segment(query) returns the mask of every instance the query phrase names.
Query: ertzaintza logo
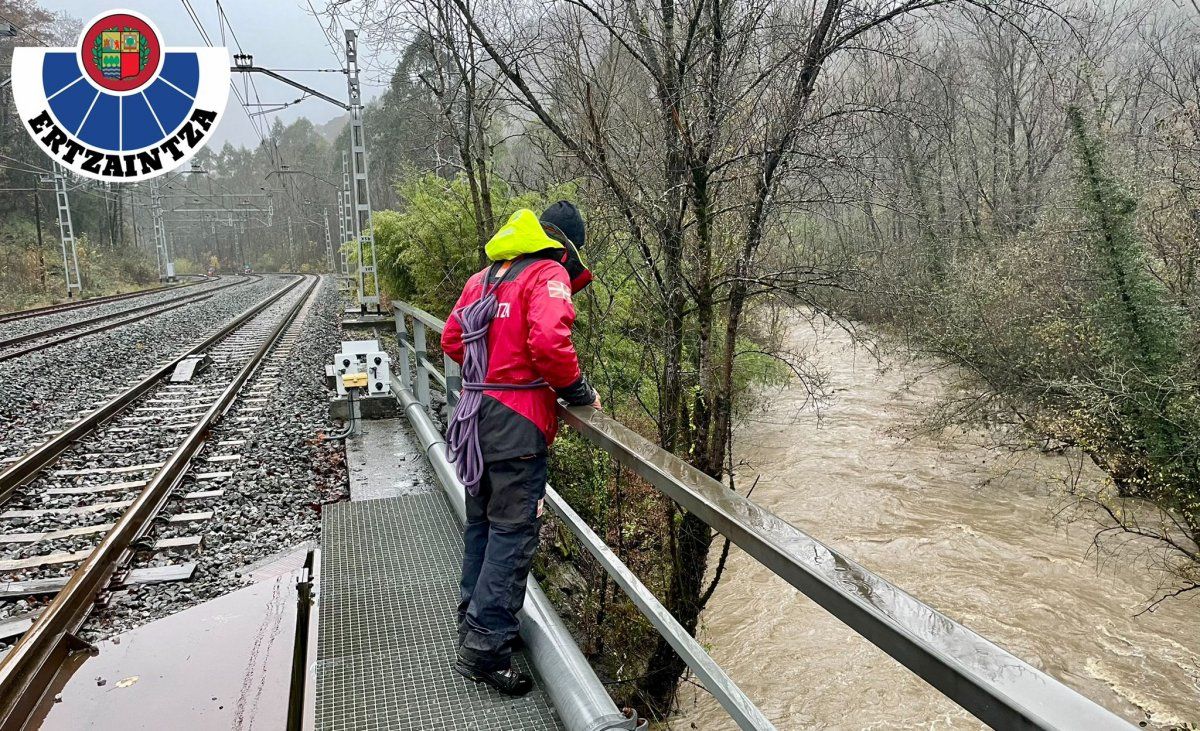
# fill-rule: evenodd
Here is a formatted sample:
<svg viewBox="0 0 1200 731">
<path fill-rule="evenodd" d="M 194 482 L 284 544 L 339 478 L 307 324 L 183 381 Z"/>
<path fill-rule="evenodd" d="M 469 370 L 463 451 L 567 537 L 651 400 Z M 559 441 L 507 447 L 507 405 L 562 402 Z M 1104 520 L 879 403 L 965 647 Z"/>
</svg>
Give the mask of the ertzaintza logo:
<svg viewBox="0 0 1200 731">
<path fill-rule="evenodd" d="M 57 162 L 84 177 L 111 182 L 134 182 L 149 179 L 183 165 L 206 143 L 224 111 L 228 97 L 230 72 L 226 48 L 163 47 L 161 33 L 148 18 L 131 10 L 112 10 L 86 23 L 77 48 L 15 48 L 12 63 L 12 86 L 15 103 L 25 127 L 41 148 Z"/>
</svg>

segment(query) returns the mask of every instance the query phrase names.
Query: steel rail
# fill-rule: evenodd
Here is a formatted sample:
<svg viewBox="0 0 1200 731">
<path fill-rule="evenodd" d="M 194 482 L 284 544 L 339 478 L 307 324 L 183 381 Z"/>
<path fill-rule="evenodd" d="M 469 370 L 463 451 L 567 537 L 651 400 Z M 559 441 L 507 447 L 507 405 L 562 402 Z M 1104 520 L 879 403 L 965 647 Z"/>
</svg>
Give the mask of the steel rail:
<svg viewBox="0 0 1200 731">
<path fill-rule="evenodd" d="M 42 342 L 36 342 L 31 345 L 16 350 L 0 353 L 0 362 L 15 359 L 25 355 L 79 339 L 91 335 L 114 329 L 144 319 L 149 316 L 157 315 L 175 310 L 196 302 L 207 300 L 214 295 L 206 293 L 201 293 L 181 301 L 176 301 L 152 312 L 135 315 L 92 328 L 70 333 L 66 335 Z"/>
<path fill-rule="evenodd" d="M 788 583 L 984 723 L 1002 729 L 1087 729 L 1096 731 L 1134 728 L 1120 717 L 933 608 L 665 450 L 600 411 L 587 407 L 567 408 L 560 401 L 557 415 L 589 442 L 600 447 L 663 494 L 698 517 Z M 444 322 L 407 303 L 392 303 L 397 313 L 396 328 L 402 349 L 401 372 L 407 378 L 409 366 L 407 351 L 414 351 L 418 371 L 425 369 L 423 327 L 441 332 Z M 414 317 L 418 337 L 409 343 L 403 315 Z M 419 400 L 428 409 L 428 396 Z"/>
<path fill-rule="evenodd" d="M 38 340 L 114 318 L 143 312 L 175 303 L 184 303 L 208 296 L 223 289 L 244 283 L 245 279 L 222 284 L 209 290 L 198 292 L 188 293 L 162 301 L 147 304 L 103 315 L 96 316 L 0 340 L 0 349 Z M 83 333 L 84 335 L 112 328 L 100 327 Z M 6 355 L 0 357 L 2 359 L 14 356 Z"/>
<path fill-rule="evenodd" d="M 123 564 L 132 544 L 144 534 L 186 472 L 192 458 L 203 444 L 208 430 L 231 406 L 241 388 L 253 374 L 320 282 L 320 277 L 306 277 L 309 281 L 308 290 L 296 301 L 182 442 L 168 458 L 105 537 L 75 571 L 68 582 L 0 663 L 0 729 L 20 729 L 45 697 L 63 660 L 71 654 L 72 647 L 82 649 L 87 646 L 73 636 L 86 619 L 96 597 L 119 566 Z M 270 305 L 303 282 L 299 279 L 271 298 Z"/>
<path fill-rule="evenodd" d="M 155 287 L 126 293 L 102 296 L 73 302 L 62 303 L 12 312 L 0 315 L 0 323 L 16 321 L 89 307 L 156 293 L 168 290 L 181 289 L 204 283 L 201 281 L 188 283 Z M 211 281 L 207 277 L 203 281 Z"/>
<path fill-rule="evenodd" d="M 65 335 L 45 342 L 35 342 L 23 348 L 0 354 L 0 362 L 8 360 L 49 348 L 84 337 L 111 330 L 143 319 L 191 305 L 210 298 L 220 290 L 243 282 L 232 282 L 218 287 L 164 302 L 160 302 L 131 310 L 124 310 L 105 316 L 92 318 L 87 322 L 100 322 L 132 312 L 139 313 L 76 332 L 69 332 Z M 49 331 L 75 330 L 78 324 L 62 325 L 55 328 L 17 337 L 10 341 L 0 342 L 0 348 L 15 342 L 27 342 L 45 337 Z"/>
<path fill-rule="evenodd" d="M 108 419 L 120 412 L 144 393 L 155 386 L 159 380 L 170 373 L 181 360 L 203 352 L 300 284 L 302 280 L 298 279 L 245 311 L 221 329 L 185 352 L 172 358 L 155 368 L 140 381 L 98 407 L 86 416 L 68 425 L 63 431 L 26 454 L 0 473 L 0 504 L 8 500 L 14 490 L 54 460 L 60 453 Z"/>
</svg>

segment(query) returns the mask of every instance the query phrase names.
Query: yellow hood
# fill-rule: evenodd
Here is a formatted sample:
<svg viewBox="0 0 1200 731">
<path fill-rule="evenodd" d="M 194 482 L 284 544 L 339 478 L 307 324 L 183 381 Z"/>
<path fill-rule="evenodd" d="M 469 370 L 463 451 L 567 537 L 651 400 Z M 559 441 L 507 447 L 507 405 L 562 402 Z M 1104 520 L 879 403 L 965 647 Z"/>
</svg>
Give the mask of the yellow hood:
<svg viewBox="0 0 1200 731">
<path fill-rule="evenodd" d="M 506 223 L 488 242 L 485 247 L 485 253 L 491 261 L 505 261 L 513 259 L 520 255 L 552 248 L 564 249 L 562 244 L 548 236 L 542 227 L 535 213 L 529 209 L 520 209 L 510 216 Z"/>
</svg>

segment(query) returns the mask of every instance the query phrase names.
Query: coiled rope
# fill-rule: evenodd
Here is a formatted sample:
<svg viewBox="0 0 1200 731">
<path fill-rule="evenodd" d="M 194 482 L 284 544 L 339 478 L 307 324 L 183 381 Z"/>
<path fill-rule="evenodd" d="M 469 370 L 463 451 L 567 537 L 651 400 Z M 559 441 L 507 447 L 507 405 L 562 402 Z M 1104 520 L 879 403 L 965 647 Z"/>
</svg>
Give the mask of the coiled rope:
<svg viewBox="0 0 1200 731">
<path fill-rule="evenodd" d="M 491 273 L 485 276 L 482 296 L 475 302 L 452 313 L 461 326 L 464 349 L 462 365 L 462 394 L 447 428 L 448 458 L 455 466 L 457 476 L 471 495 L 477 495 L 484 468 L 479 435 L 479 414 L 485 390 L 529 390 L 547 387 L 543 378 L 528 384 L 502 384 L 486 382 L 489 363 L 487 336 L 498 307 L 498 301 L 495 294 L 502 280 L 489 287 L 487 283 Z"/>
</svg>

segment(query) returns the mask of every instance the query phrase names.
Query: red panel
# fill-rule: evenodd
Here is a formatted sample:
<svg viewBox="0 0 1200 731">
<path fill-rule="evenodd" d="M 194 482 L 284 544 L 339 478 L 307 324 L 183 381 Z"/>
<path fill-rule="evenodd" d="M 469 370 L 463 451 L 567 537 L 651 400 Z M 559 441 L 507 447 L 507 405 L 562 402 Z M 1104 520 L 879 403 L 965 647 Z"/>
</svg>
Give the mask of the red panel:
<svg viewBox="0 0 1200 731">
<path fill-rule="evenodd" d="M 139 64 L 140 59 L 138 53 L 121 53 L 121 78 L 128 78 L 137 76 L 141 69 Z"/>
</svg>

